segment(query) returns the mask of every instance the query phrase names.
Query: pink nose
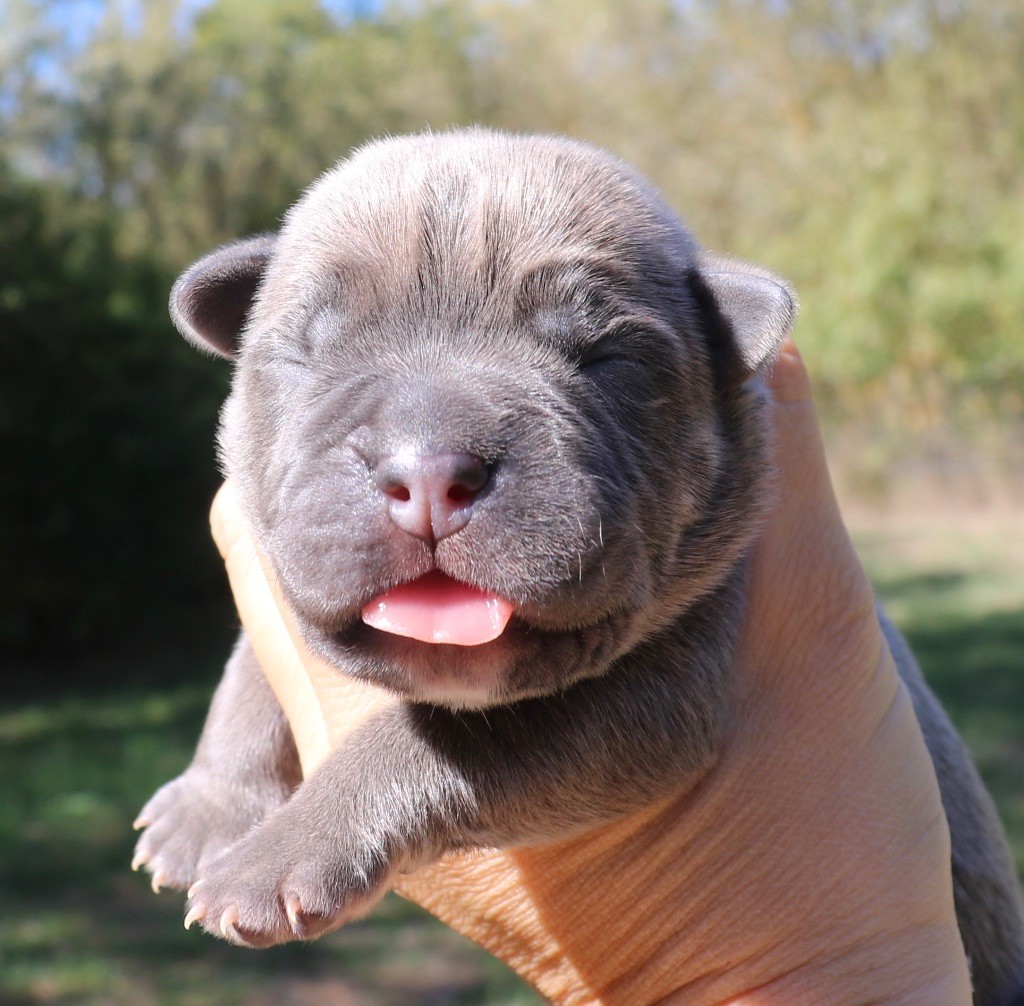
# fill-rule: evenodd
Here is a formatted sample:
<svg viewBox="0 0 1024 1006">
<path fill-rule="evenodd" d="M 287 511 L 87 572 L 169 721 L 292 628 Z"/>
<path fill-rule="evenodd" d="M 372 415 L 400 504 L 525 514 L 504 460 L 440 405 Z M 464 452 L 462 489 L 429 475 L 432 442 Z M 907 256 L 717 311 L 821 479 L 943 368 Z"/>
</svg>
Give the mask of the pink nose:
<svg viewBox="0 0 1024 1006">
<path fill-rule="evenodd" d="M 480 458 L 466 453 L 423 455 L 403 452 L 383 459 L 377 466 L 374 475 L 376 485 L 387 498 L 389 516 L 396 525 L 411 535 L 432 543 L 451 535 L 464 528 L 471 518 L 474 501 L 487 482 L 489 475 L 486 465 Z"/>
</svg>

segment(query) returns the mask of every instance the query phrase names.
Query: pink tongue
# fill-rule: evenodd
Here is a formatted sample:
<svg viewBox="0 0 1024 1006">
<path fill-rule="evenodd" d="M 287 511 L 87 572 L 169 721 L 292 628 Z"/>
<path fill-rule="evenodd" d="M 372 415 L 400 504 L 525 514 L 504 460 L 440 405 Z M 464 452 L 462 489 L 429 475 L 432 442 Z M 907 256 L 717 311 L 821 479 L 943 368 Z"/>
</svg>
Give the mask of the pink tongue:
<svg viewBox="0 0 1024 1006">
<path fill-rule="evenodd" d="M 503 598 L 461 582 L 435 571 L 396 587 L 366 604 L 362 610 L 362 618 L 365 623 L 379 630 L 427 642 L 472 646 L 492 641 L 501 635 L 513 612 L 513 605 Z"/>
</svg>

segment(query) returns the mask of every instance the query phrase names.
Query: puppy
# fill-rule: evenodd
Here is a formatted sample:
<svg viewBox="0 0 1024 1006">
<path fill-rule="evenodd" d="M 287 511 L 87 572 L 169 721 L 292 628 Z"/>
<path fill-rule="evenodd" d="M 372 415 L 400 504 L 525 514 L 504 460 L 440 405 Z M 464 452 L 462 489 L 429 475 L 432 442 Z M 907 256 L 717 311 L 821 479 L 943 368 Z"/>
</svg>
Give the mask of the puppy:
<svg viewBox="0 0 1024 1006">
<path fill-rule="evenodd" d="M 174 321 L 187 339 L 235 361 L 234 385 L 221 417 L 220 456 L 309 646 L 339 670 L 401 694 L 408 700 L 377 715 L 303 783 L 288 726 L 243 636 L 226 668 L 191 766 L 146 804 L 137 856 L 163 884 L 184 889 L 201 879 L 189 917 L 237 942 L 260 946 L 318 935 L 364 910 L 386 891 L 391 877 L 457 847 L 538 842 L 629 812 L 692 784 L 711 763 L 729 700 L 736 639 L 744 608 L 744 559 L 766 507 L 765 438 L 756 378 L 792 327 L 796 303 L 788 285 L 764 270 L 707 255 L 641 176 L 609 156 L 577 142 L 471 131 L 374 142 L 323 176 L 288 214 L 280 233 L 231 244 L 199 260 L 176 282 L 170 302 Z M 1002 1004 L 1024 972 L 1024 928 L 1013 870 L 993 807 L 959 741 L 891 625 L 884 623 L 936 764 L 953 838 L 957 910 L 980 1005 Z"/>
</svg>

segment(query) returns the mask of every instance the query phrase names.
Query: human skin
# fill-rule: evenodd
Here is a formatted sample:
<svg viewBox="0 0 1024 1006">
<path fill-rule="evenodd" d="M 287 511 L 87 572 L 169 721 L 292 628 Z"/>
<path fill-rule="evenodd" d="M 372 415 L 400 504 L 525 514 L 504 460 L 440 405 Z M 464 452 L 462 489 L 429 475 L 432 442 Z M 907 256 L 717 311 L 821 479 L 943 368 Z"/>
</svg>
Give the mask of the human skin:
<svg viewBox="0 0 1024 1006">
<path fill-rule="evenodd" d="M 753 556 L 749 606 L 740 643 L 737 696 L 717 762 L 697 786 L 660 804 L 581 834 L 536 847 L 455 853 L 399 881 L 396 888 L 509 964 L 546 997 L 557 1004 L 686 1004 L 690 1006 L 826 1006 L 830 1004 L 970 1004 L 968 970 L 954 916 L 949 859 L 949 836 L 930 757 L 877 619 L 872 591 L 848 538 L 832 492 L 806 371 L 793 345 L 786 346 L 768 381 L 778 500 Z M 291 725 L 306 776 L 372 711 L 399 698 L 343 676 L 308 653 L 247 530 L 229 483 L 215 500 L 211 521 L 246 632 Z"/>
</svg>

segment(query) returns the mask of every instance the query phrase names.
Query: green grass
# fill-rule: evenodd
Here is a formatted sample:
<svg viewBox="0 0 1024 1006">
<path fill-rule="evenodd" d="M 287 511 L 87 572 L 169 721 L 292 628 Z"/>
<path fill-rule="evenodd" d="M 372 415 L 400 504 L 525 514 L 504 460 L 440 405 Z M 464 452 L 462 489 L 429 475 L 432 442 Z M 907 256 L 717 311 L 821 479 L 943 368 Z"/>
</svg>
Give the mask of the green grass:
<svg viewBox="0 0 1024 1006">
<path fill-rule="evenodd" d="M 0 715 L 0 777 L 5 797 L 0 802 L 0 1003 L 178 1004 L 182 1006 L 329 1002 L 355 1006 L 472 1006 L 483 1002 L 514 1006 L 539 1000 L 497 961 L 407 902 L 390 895 L 373 916 L 315 944 L 280 948 L 259 953 L 240 951 L 197 932 L 185 932 L 181 924 L 183 897 L 170 892 L 155 897 L 143 876 L 128 869 L 134 842 L 130 822 L 150 792 L 187 765 L 209 698 L 209 689 L 192 686 L 145 696 L 71 697 L 46 705 L 24 705 Z"/>
<path fill-rule="evenodd" d="M 1019 876 L 1024 877 L 1024 528 L 1019 520 L 966 525 L 904 522 L 855 534 L 858 547 L 887 610 L 906 635 L 928 679 L 969 746 L 983 776 L 998 805 L 1013 849 Z"/>
<path fill-rule="evenodd" d="M 241 951 L 181 927 L 181 895 L 153 896 L 143 878 L 128 871 L 133 843 L 130 822 L 148 794 L 186 765 L 208 701 L 208 687 L 143 687 L 9 705 L 0 716 L 0 995 L 2 1003 L 177 1004 L 184 1006 L 331 1002 L 351 1006 L 494 1004 L 511 1006 L 539 1001 L 513 975 L 481 951 L 396 896 L 390 896 L 372 917 L 314 944 L 256 953 Z M 929 678 L 971 746 L 1002 811 L 1021 870 L 1024 863 L 1024 560 L 1011 552 L 1013 533 L 1000 528 L 936 529 L 911 524 L 869 528 L 855 537 L 890 613 L 905 630 Z M 211 677 L 217 659 L 207 656 Z"/>
</svg>

